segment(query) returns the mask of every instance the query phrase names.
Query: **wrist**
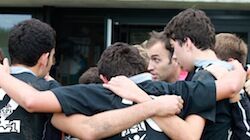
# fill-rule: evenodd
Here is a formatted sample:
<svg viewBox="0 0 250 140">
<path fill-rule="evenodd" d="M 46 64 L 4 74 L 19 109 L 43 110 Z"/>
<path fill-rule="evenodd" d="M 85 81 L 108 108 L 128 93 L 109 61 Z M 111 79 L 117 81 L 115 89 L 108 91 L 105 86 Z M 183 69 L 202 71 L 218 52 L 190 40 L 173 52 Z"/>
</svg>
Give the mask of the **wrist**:
<svg viewBox="0 0 250 140">
<path fill-rule="evenodd" d="M 152 100 L 152 99 L 149 95 L 145 94 L 147 95 L 142 94 L 144 95 L 139 95 L 136 99 L 138 100 L 134 100 L 138 103 L 140 103 Z"/>
<path fill-rule="evenodd" d="M 244 97 L 244 91 L 243 88 L 240 92 L 231 98 L 229 100 L 230 103 L 235 103 L 241 100 L 242 98 L 243 95 Z"/>
<path fill-rule="evenodd" d="M 236 94 L 235 96 L 229 99 L 230 104 L 231 103 L 235 103 L 239 101 L 240 101 L 241 97 L 240 99 L 240 94 Z"/>
<path fill-rule="evenodd" d="M 157 114 L 157 112 L 158 114 L 161 106 L 159 106 L 159 104 L 156 100 L 152 99 L 147 101 L 144 103 L 149 103 L 149 108 L 151 111 L 151 116 L 156 116 Z M 154 107 L 154 109 L 151 108 Z"/>
</svg>

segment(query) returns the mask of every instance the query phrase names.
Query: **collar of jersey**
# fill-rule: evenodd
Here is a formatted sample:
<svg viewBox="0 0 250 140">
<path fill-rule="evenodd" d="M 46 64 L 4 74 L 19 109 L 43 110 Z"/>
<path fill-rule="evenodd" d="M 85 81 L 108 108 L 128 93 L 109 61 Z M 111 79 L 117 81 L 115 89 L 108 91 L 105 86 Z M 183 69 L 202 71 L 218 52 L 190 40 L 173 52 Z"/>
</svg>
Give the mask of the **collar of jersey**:
<svg viewBox="0 0 250 140">
<path fill-rule="evenodd" d="M 129 79 L 136 83 L 136 84 L 141 83 L 145 81 L 152 80 L 152 75 L 149 73 L 140 73 L 142 74 L 138 74 L 131 77 Z"/>
<path fill-rule="evenodd" d="M 196 60 L 194 64 L 196 67 L 204 69 L 204 68 L 208 67 L 208 66 L 213 64 L 214 65 L 218 65 L 225 68 L 229 70 L 232 70 L 233 66 L 227 62 L 226 61 L 216 60 Z"/>
<path fill-rule="evenodd" d="M 18 66 L 12 66 L 10 67 L 11 71 L 11 74 L 18 74 L 25 73 L 29 73 L 35 76 L 36 76 L 35 73 L 34 73 L 29 69 L 24 67 Z"/>
</svg>

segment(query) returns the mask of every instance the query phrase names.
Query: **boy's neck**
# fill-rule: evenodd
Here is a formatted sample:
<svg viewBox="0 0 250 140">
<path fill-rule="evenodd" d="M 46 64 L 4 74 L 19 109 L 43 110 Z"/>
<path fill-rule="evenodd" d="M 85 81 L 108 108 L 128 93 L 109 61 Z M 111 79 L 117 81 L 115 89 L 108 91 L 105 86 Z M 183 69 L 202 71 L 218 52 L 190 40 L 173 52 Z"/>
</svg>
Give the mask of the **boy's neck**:
<svg viewBox="0 0 250 140">
<path fill-rule="evenodd" d="M 195 60 L 194 58 L 195 62 L 197 60 L 219 60 L 216 55 L 214 51 L 210 49 L 206 49 L 208 50 L 200 50 L 196 51 L 196 52 L 194 55 Z"/>
<path fill-rule="evenodd" d="M 22 64 L 14 64 L 11 66 L 23 67 L 30 70 L 36 75 L 38 75 L 38 67 L 37 69 L 36 65 L 32 67 L 27 66 Z"/>
</svg>

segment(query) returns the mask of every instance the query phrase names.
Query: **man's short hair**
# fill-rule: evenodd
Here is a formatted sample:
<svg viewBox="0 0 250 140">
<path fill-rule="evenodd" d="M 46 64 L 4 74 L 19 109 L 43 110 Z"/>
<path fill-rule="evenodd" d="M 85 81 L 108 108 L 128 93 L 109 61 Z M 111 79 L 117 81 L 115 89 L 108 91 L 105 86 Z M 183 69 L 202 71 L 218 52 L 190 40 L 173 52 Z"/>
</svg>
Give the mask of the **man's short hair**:
<svg viewBox="0 0 250 140">
<path fill-rule="evenodd" d="M 213 48 L 215 44 L 215 29 L 209 17 L 206 16 L 205 12 L 202 11 L 197 9 L 191 9 L 191 8 L 183 11 L 171 19 L 171 20 L 167 25 L 164 30 L 167 37 L 173 39 L 173 40 L 177 40 L 181 43 L 185 42 L 187 37 L 188 37 L 197 48 L 203 50 L 209 49 L 213 49 Z"/>
<path fill-rule="evenodd" d="M 12 64 L 22 64 L 28 66 L 34 66 L 37 62 L 41 55 L 44 53 L 50 52 L 55 46 L 56 42 L 55 36 L 56 36 L 54 29 L 47 24 L 40 21 L 41 20 L 34 19 L 30 19 L 19 23 L 12 28 L 9 34 L 9 38 L 8 43 L 10 59 Z"/>
<path fill-rule="evenodd" d="M 226 61 L 230 58 L 232 58 L 236 59 L 245 66 L 246 65 L 247 55 L 248 49 L 246 43 L 241 39 L 234 34 L 226 33 L 221 33 L 216 35 L 216 41 L 214 50 L 218 58 L 219 58 Z"/>
<path fill-rule="evenodd" d="M 79 81 L 80 84 L 84 84 L 97 83 L 102 83 L 102 81 L 99 77 L 99 72 L 97 67 L 91 67 L 87 70 L 80 76 Z"/>
<path fill-rule="evenodd" d="M 143 57 L 140 55 L 138 49 L 129 45 L 125 43 L 117 42 L 110 46 L 103 52 L 99 61 L 98 62 L 97 66 L 100 74 L 105 75 L 108 80 L 113 77 L 116 76 L 120 75 L 124 75 L 128 77 L 144 72 L 147 70 L 147 64 Z"/>
</svg>

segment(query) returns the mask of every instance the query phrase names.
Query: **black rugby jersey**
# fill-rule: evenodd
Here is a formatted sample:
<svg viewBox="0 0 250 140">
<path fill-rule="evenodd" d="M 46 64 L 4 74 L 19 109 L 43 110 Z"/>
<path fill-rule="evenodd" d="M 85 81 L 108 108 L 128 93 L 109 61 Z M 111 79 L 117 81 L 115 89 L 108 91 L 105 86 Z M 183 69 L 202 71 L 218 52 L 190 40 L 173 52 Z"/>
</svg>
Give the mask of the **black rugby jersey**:
<svg viewBox="0 0 250 140">
<path fill-rule="evenodd" d="M 215 86 L 214 82 L 208 82 L 204 83 L 200 81 L 196 82 L 191 82 L 181 81 L 171 84 L 163 82 L 144 81 L 138 84 L 138 85 L 151 96 L 157 96 L 169 94 L 174 94 L 182 96 L 185 104 L 179 117 L 185 118 L 185 116 L 195 113 L 209 120 L 214 121 L 215 111 Z M 127 107 L 133 105 L 126 102 L 120 97 L 114 94 L 110 91 L 106 89 L 100 84 L 91 84 L 87 85 L 79 84 L 80 85 L 75 85 L 57 88 L 52 90 L 61 104 L 63 112 L 67 115 L 69 115 L 77 113 L 81 113 L 87 115 L 93 115 L 104 111 Z M 166 135 L 161 131 L 157 126 L 151 119 L 147 119 L 128 129 L 121 132 L 121 133 L 106 139 L 128 139 L 126 140 L 135 139 L 156 139 L 162 140 L 168 139 Z M 202 92 L 207 92 L 203 94 L 199 94 Z M 207 102 L 203 102 L 206 98 Z"/>
<path fill-rule="evenodd" d="M 0 139 L 7 140 L 40 140 L 44 138 L 44 134 L 45 123 L 51 118 L 51 114 L 45 113 L 30 113 L 28 112 L 20 106 L 12 99 L 2 90 L 0 92 L 0 118 L 1 116 L 0 125 Z M 36 76 L 29 72 L 24 72 L 17 74 L 13 74 L 13 76 L 31 85 L 35 88 L 42 91 L 51 89 L 60 86 L 60 84 L 55 81 L 46 81 L 45 79 L 36 77 Z M 57 130 L 56 131 L 54 127 L 49 129 L 54 132 L 53 137 L 60 137 L 61 133 Z"/>
</svg>

